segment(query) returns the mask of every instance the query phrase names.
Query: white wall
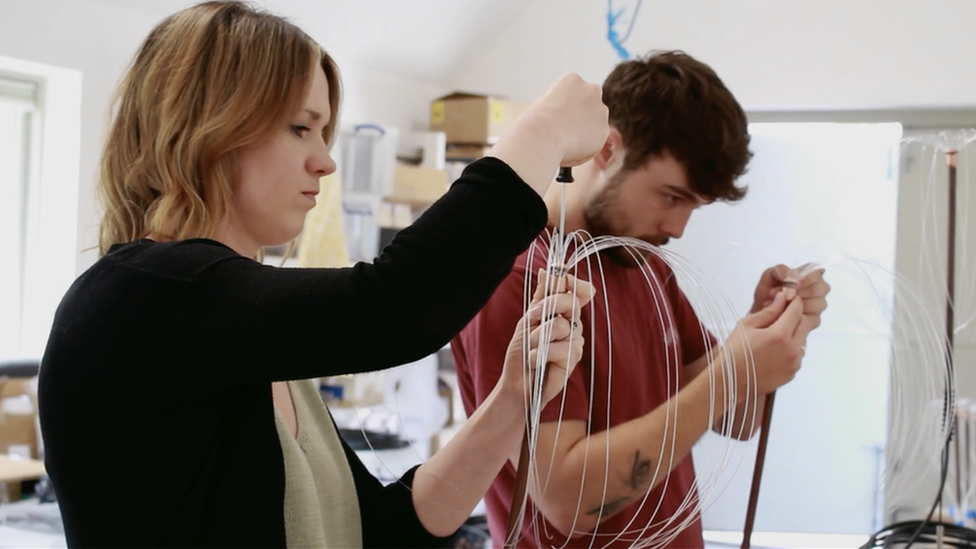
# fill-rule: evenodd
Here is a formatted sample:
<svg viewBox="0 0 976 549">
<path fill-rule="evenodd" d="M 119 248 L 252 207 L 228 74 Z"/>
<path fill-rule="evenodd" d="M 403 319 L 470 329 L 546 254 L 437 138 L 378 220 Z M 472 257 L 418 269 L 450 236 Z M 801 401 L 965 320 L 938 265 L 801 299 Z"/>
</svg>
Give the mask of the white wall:
<svg viewBox="0 0 976 549">
<path fill-rule="evenodd" d="M 976 3 L 965 0 L 916 1 L 912 0 L 825 0 L 818 2 L 785 2 L 778 0 L 688 0 L 665 2 L 643 1 L 627 48 L 638 54 L 657 48 L 683 49 L 712 65 L 749 110 L 976 105 L 976 72 L 969 69 L 976 54 L 976 40 L 967 23 L 976 20 Z M 448 84 L 459 89 L 496 92 L 527 101 L 537 96 L 563 72 L 575 71 L 599 83 L 619 60 L 606 38 L 606 2 L 589 0 L 533 0 L 515 20 L 499 32 L 495 43 L 458 68 Z M 613 0 L 614 6 L 633 6 L 635 0 Z"/>
<path fill-rule="evenodd" d="M 78 208 L 77 249 L 93 246 L 97 241 L 95 231 L 88 228 L 94 221 L 95 202 L 92 190 L 97 168 L 101 138 L 104 133 L 110 99 L 117 79 L 141 37 L 150 29 L 153 21 L 133 10 L 80 0 L 43 0 L 34 2 L 5 2 L 0 20 L 0 55 L 77 70 L 82 73 L 82 100 L 80 178 Z M 66 228 L 66 234 L 75 232 L 75 228 Z M 78 267 L 82 268 L 82 260 L 79 256 Z"/>
<path fill-rule="evenodd" d="M 132 55 L 158 18 L 139 10 L 104 2 L 85 0 L 37 0 L 30 2 L 5 2 L 0 10 L 0 55 L 79 70 L 83 77 L 81 130 L 82 136 L 78 209 L 77 248 L 81 251 L 96 245 L 98 213 L 95 200 L 94 187 L 102 138 L 106 131 L 110 103 L 116 85 Z M 444 89 L 421 82 L 386 75 L 344 64 L 342 53 L 336 55 L 347 91 L 342 116 L 343 123 L 369 121 L 415 129 L 426 122 L 430 101 Z M 97 257 L 92 250 L 78 256 L 77 271 L 85 270 Z"/>
</svg>

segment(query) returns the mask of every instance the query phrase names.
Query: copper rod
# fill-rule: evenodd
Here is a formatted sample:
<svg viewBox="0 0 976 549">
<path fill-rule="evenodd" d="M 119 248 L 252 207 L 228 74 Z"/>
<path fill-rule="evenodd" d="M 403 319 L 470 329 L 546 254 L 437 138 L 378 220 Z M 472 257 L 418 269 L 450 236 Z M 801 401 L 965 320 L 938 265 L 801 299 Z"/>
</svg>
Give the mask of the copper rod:
<svg viewBox="0 0 976 549">
<path fill-rule="evenodd" d="M 760 485 L 766 453 L 775 395 L 775 391 L 766 395 L 762 420 L 762 424 L 753 477 L 748 504 L 742 544 L 740 549 L 749 549 L 751 544 L 751 536 L 754 528 Z"/>
<path fill-rule="evenodd" d="M 751 536 L 754 528 L 759 492 L 765 459 L 775 397 L 775 390 L 766 396 L 765 400 L 760 437 L 747 511 L 746 520 L 743 533 L 742 549 L 749 549 L 751 542 Z M 795 297 L 799 281 L 791 277 L 787 277 L 783 283 L 784 295 L 789 302 Z"/>
<path fill-rule="evenodd" d="M 956 150 L 947 151 L 948 179 L 948 220 L 947 243 L 947 267 L 946 278 L 947 282 L 946 335 L 949 356 L 948 360 L 949 374 L 952 375 L 952 351 L 954 347 L 954 289 L 955 267 L 956 213 L 957 205 L 956 201 L 957 171 L 957 165 L 958 155 Z"/>
<path fill-rule="evenodd" d="M 956 501 L 962 506 L 962 488 L 959 475 L 960 459 L 960 448 L 957 429 L 958 422 L 956 417 L 955 410 L 949 410 L 951 398 L 950 391 L 953 383 L 954 373 L 954 312 L 956 227 L 956 218 L 957 202 L 956 198 L 958 151 L 949 149 L 946 153 L 946 160 L 948 171 L 948 209 L 946 283 L 946 316 L 945 320 L 947 385 L 946 392 L 946 418 L 953 422 L 950 426 L 950 435 L 954 440 L 956 448 Z"/>
</svg>

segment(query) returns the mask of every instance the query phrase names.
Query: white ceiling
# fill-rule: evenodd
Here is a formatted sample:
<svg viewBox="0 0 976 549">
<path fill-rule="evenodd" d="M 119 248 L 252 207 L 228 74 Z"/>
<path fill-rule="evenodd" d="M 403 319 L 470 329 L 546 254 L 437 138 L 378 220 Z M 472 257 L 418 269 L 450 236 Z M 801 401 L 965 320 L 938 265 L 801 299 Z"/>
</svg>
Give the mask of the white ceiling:
<svg viewBox="0 0 976 549">
<path fill-rule="evenodd" d="M 446 82 L 451 74 L 476 53 L 488 47 L 507 21 L 512 19 L 532 0 L 262 0 L 253 2 L 295 22 L 326 48 L 344 61 L 351 61 L 362 67 L 410 78 L 441 84 Z M 184 0 L 89 0 L 131 9 L 160 19 L 195 2 Z"/>
</svg>

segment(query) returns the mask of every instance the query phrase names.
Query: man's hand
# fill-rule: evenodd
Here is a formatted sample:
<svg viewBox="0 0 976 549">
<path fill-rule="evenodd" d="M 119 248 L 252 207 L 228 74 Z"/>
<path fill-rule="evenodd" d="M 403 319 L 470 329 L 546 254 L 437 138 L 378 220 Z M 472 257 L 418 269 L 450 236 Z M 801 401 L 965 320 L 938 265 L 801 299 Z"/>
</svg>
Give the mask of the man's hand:
<svg viewBox="0 0 976 549">
<path fill-rule="evenodd" d="M 804 338 L 821 324 L 821 315 L 827 306 L 826 297 L 831 288 L 823 277 L 824 269 L 810 264 L 804 265 L 797 269 L 792 269 L 782 264 L 767 269 L 763 274 L 756 289 L 754 297 L 754 303 L 751 313 L 755 313 L 770 305 L 775 295 L 784 290 L 788 298 L 792 298 L 791 292 L 803 300 L 803 317 L 796 333 Z"/>
<path fill-rule="evenodd" d="M 756 288 L 754 295 L 754 302 L 749 314 L 754 314 L 766 307 L 773 299 L 777 293 L 785 288 L 784 284 L 788 281 L 798 283 L 800 275 L 798 271 L 785 265 L 781 264 L 769 268 L 764 271 Z"/>
<path fill-rule="evenodd" d="M 788 301 L 785 295 L 777 294 L 767 307 L 742 319 L 725 344 L 721 360 L 713 361 L 711 367 L 723 369 L 726 376 L 731 375 L 737 390 L 735 400 L 743 401 L 768 394 L 792 380 L 799 369 L 806 337 L 799 329 L 803 319 L 803 301 L 800 297 Z"/>
</svg>

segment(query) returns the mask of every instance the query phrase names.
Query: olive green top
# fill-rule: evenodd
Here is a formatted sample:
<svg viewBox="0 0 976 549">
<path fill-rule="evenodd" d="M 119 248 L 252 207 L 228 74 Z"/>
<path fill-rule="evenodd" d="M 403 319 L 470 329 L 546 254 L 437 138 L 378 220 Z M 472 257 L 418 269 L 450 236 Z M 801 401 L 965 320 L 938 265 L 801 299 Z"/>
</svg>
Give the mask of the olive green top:
<svg viewBox="0 0 976 549">
<path fill-rule="evenodd" d="M 288 382 L 297 418 L 297 437 L 292 434 L 275 408 L 275 420 L 283 452 L 286 478 L 284 512 L 287 548 L 362 548 L 361 522 L 356 488 L 338 433 L 312 379 Z"/>
</svg>

